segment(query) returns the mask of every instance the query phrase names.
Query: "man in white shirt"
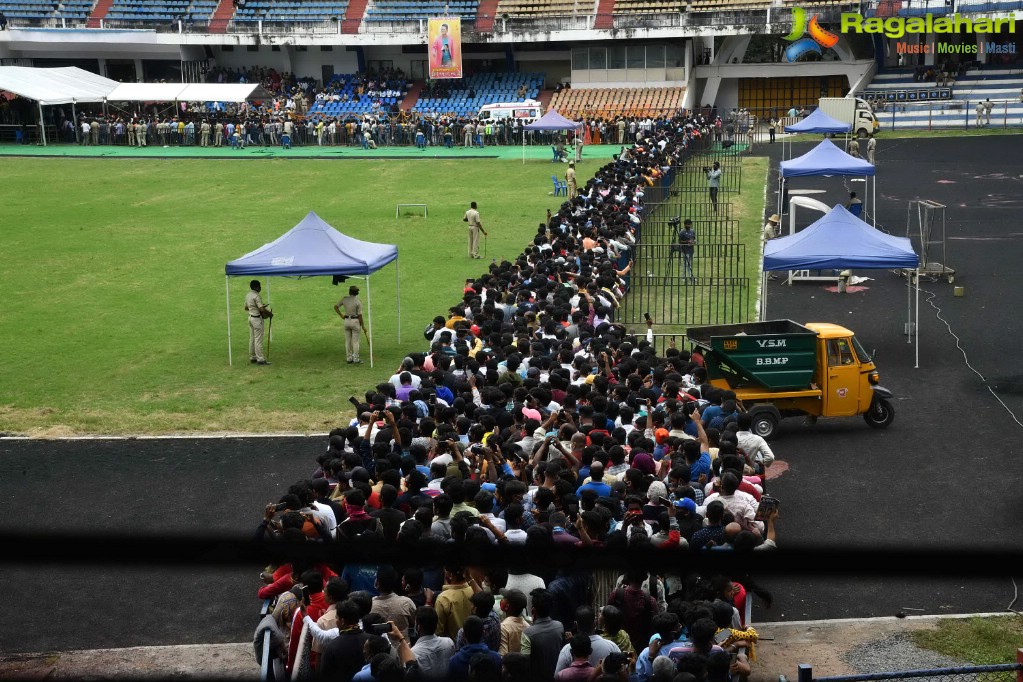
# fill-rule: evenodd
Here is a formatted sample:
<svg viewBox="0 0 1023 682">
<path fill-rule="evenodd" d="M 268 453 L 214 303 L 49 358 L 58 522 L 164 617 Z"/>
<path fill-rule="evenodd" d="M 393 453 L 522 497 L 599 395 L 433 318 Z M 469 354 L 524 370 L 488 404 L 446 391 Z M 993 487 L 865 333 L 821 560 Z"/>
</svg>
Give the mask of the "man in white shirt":
<svg viewBox="0 0 1023 682">
<path fill-rule="evenodd" d="M 727 511 L 731 511 L 737 523 L 745 530 L 749 530 L 760 536 L 763 532 L 763 522 L 754 521 L 758 504 L 755 498 L 748 493 L 738 490 L 739 478 L 731 471 L 727 471 L 721 475 L 720 484 L 720 493 L 715 493 L 705 498 L 704 505 L 697 509 L 701 514 L 706 515 L 706 508 L 712 501 L 717 500 L 721 502 Z"/>
<path fill-rule="evenodd" d="M 418 607 L 416 614 L 416 629 L 418 636 L 416 643 L 412 648 L 412 652 L 415 656 L 421 675 L 421 679 L 430 682 L 439 682 L 447 679 L 449 661 L 455 650 L 455 645 L 452 639 L 447 637 L 439 637 L 435 634 L 437 629 L 438 619 L 435 609 L 431 606 Z"/>
<path fill-rule="evenodd" d="M 740 413 L 737 418 L 738 429 L 736 436 L 739 448 L 748 455 L 755 465 L 755 473 L 762 476 L 775 459 L 774 453 L 763 438 L 751 432 L 752 418 L 748 413 Z"/>
</svg>

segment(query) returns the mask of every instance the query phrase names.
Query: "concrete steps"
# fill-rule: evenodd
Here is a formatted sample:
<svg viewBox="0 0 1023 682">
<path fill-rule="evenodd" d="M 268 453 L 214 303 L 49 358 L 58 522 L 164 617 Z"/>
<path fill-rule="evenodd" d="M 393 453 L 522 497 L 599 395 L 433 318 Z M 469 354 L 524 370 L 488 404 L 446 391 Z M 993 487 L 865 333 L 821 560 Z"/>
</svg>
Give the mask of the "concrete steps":
<svg viewBox="0 0 1023 682">
<path fill-rule="evenodd" d="M 345 13 L 345 19 L 342 24 L 341 31 L 344 34 L 357 34 L 359 32 L 369 0 L 350 0 Z"/>
<path fill-rule="evenodd" d="M 113 0 L 98 0 L 86 23 L 86 28 L 100 28 L 102 21 L 106 16 L 113 4 Z"/>
<path fill-rule="evenodd" d="M 475 26 L 478 33 L 493 33 L 498 7 L 501 0 L 481 0 L 478 5 L 475 23 Z"/>
<path fill-rule="evenodd" d="M 613 17 L 613 13 L 615 4 L 615 0 L 599 0 L 597 7 L 595 20 L 593 25 L 593 29 L 598 30 L 608 30 L 614 28 Z"/>
<path fill-rule="evenodd" d="M 227 32 L 227 28 L 235 14 L 235 9 L 234 0 L 220 0 L 220 3 L 211 17 L 208 29 L 211 34 L 223 34 Z"/>
<path fill-rule="evenodd" d="M 417 102 L 421 92 L 425 86 L 425 82 L 421 80 L 416 80 L 413 84 L 403 100 L 399 106 L 402 111 L 411 111 Z"/>
</svg>

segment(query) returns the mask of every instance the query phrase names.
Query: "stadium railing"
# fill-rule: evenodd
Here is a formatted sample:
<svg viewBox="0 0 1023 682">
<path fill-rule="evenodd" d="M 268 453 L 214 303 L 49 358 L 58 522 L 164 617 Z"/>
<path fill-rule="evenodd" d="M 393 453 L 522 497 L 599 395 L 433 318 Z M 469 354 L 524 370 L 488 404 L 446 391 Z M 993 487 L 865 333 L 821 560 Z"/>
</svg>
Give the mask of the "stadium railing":
<svg viewBox="0 0 1023 682">
<path fill-rule="evenodd" d="M 614 29 L 649 28 L 673 28 L 685 25 L 685 15 L 677 12 L 660 14 L 613 14 L 611 18 Z"/>
<path fill-rule="evenodd" d="M 231 22 L 228 28 L 228 33 L 268 35 L 321 35 L 340 34 L 342 25 L 340 21 L 329 20 L 321 22 L 300 22 L 265 20 L 259 20 L 255 22 L 235 20 Z"/>
<path fill-rule="evenodd" d="M 570 30 L 588 30 L 593 27 L 594 15 L 552 15 L 554 16 L 530 17 L 510 17 L 506 19 L 500 18 L 494 28 L 500 28 L 501 33 L 512 32 Z"/>
<path fill-rule="evenodd" d="M 883 107 L 874 108 L 882 131 L 890 131 L 899 128 L 931 129 L 935 128 L 964 130 L 978 127 L 976 121 L 976 105 L 983 100 L 978 99 L 972 100 L 953 100 L 918 102 L 886 102 Z M 991 124 L 984 123 L 979 127 L 998 128 L 1006 128 L 1023 126 L 1023 102 L 1018 99 L 992 100 Z"/>
</svg>

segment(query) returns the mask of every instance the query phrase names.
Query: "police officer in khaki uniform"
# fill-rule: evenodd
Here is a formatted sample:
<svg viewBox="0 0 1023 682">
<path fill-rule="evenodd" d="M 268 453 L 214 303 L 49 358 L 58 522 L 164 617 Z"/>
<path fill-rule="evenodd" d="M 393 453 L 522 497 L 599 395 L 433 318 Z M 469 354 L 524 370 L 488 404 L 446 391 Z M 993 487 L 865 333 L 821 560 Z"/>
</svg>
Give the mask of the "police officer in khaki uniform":
<svg viewBox="0 0 1023 682">
<path fill-rule="evenodd" d="M 577 193 L 577 184 L 575 166 L 575 162 L 570 163 L 566 172 L 566 181 L 568 198 L 571 199 L 575 197 Z"/>
<path fill-rule="evenodd" d="M 361 301 L 358 297 L 359 291 L 358 286 L 350 286 L 349 295 L 341 299 L 334 307 L 335 312 L 344 320 L 344 329 L 347 364 L 362 364 L 359 356 L 360 350 L 360 339 L 359 332 L 363 331 L 368 336 L 363 322 Z"/>
<path fill-rule="evenodd" d="M 463 222 L 467 222 L 469 231 L 468 236 L 468 249 L 469 257 L 473 259 L 480 259 L 478 243 L 479 243 L 479 233 L 482 231 L 484 235 L 488 234 L 482 227 L 480 219 L 480 215 L 477 209 L 477 203 L 473 201 L 463 217 Z"/>
<path fill-rule="evenodd" d="M 264 318 L 272 318 L 272 314 L 265 306 L 260 298 L 261 285 L 258 280 L 251 280 L 250 285 L 250 290 L 246 296 L 244 306 L 248 316 L 250 334 L 249 339 L 249 348 L 250 362 L 259 365 L 268 365 L 271 363 L 266 360 L 263 352 Z"/>
</svg>

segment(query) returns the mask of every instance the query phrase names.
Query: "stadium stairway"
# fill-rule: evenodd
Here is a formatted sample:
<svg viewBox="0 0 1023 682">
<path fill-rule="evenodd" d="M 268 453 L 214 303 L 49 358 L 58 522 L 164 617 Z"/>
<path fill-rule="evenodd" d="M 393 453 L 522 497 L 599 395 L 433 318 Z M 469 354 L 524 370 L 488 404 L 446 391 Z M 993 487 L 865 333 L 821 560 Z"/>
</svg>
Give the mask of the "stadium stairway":
<svg viewBox="0 0 1023 682">
<path fill-rule="evenodd" d="M 952 100 L 929 99 L 927 95 L 935 90 L 934 82 L 922 83 L 913 81 L 913 68 L 893 70 L 877 75 L 864 91 L 866 95 L 885 95 L 890 98 L 883 109 L 875 112 L 883 130 L 893 128 L 963 128 L 968 118 L 970 126 L 974 126 L 976 102 L 989 99 L 995 104 L 991 115 L 992 125 L 1023 125 L 1023 103 L 1019 100 L 1023 85 L 1023 69 L 987 66 L 980 70 L 969 70 L 952 85 Z"/>
<path fill-rule="evenodd" d="M 613 13 L 615 4 L 615 0 L 599 0 L 596 13 L 593 29 L 598 30 L 608 30 L 614 28 L 613 17 Z"/>
<path fill-rule="evenodd" d="M 477 10 L 475 26 L 478 33 L 493 33 L 497 10 L 500 0 L 480 0 Z"/>
<path fill-rule="evenodd" d="M 86 23 L 86 28 L 100 28 L 102 20 L 105 18 L 110 9 L 113 4 L 113 0 L 98 0 Z"/>
<path fill-rule="evenodd" d="M 554 94 L 553 90 L 547 89 L 540 92 L 537 98 L 541 105 L 541 111 L 547 113 L 550 109 L 550 103 Z"/>
<path fill-rule="evenodd" d="M 221 34 L 226 33 L 228 25 L 235 15 L 235 9 L 234 0 L 220 0 L 220 3 L 211 17 L 208 27 L 210 34 L 219 33 Z"/>
<path fill-rule="evenodd" d="M 341 29 L 343 34 L 358 34 L 362 22 L 370 0 L 350 0 L 345 13 L 345 18 Z"/>
<path fill-rule="evenodd" d="M 411 87 L 404 99 L 399 105 L 401 110 L 407 112 L 412 110 L 419 98 L 421 92 L 425 85 L 425 81 L 421 80 L 417 80 L 413 82 Z"/>
</svg>

